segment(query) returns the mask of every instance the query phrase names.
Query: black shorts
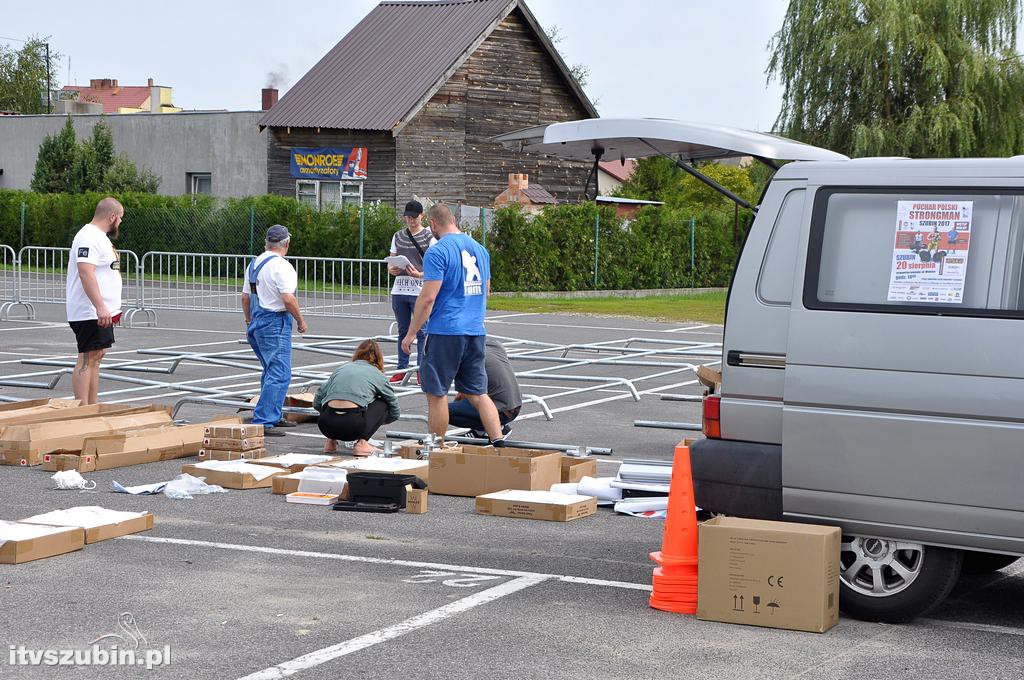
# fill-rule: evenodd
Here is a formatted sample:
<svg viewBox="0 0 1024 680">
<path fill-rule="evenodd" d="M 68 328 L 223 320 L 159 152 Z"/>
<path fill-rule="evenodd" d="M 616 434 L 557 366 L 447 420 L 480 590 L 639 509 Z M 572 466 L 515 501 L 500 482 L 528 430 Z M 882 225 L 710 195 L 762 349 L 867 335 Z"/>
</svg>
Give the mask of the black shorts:
<svg viewBox="0 0 1024 680">
<path fill-rule="evenodd" d="M 79 354 L 110 348 L 115 343 L 113 325 L 106 327 L 99 327 L 97 319 L 80 321 L 68 322 L 75 335 Z"/>
</svg>

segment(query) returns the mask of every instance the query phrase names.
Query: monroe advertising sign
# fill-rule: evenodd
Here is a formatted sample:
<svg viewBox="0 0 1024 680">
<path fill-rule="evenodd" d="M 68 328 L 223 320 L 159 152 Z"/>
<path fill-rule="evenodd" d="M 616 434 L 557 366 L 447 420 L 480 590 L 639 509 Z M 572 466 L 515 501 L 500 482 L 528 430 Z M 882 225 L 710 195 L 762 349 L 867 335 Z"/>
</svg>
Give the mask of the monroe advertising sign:
<svg viewBox="0 0 1024 680">
<path fill-rule="evenodd" d="M 290 153 L 291 177 L 301 179 L 336 181 L 365 179 L 367 175 L 367 150 L 364 146 L 353 148 L 293 148 Z"/>
</svg>

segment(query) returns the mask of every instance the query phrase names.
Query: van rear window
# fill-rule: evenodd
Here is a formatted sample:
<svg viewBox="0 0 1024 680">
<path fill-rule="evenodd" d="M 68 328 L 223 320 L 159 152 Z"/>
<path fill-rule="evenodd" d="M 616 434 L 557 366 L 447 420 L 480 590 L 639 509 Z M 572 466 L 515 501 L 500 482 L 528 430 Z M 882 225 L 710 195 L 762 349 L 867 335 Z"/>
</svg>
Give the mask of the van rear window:
<svg viewBox="0 0 1024 680">
<path fill-rule="evenodd" d="M 904 189 L 857 189 L 832 187 L 819 189 L 815 197 L 803 298 L 807 308 L 893 311 L 934 314 L 1017 316 L 1024 308 L 1024 297 L 1021 293 L 1021 270 L 1024 259 L 1024 195 L 1005 188 L 976 190 Z"/>
</svg>

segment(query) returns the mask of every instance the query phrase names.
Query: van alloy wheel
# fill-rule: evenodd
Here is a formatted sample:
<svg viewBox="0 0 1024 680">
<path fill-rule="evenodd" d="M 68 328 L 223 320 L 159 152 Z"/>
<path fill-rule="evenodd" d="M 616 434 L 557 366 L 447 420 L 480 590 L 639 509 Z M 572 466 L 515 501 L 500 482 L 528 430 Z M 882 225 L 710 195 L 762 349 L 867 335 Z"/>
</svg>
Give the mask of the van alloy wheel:
<svg viewBox="0 0 1024 680">
<path fill-rule="evenodd" d="M 889 540 L 871 537 L 852 537 L 849 541 L 843 541 L 841 545 L 840 569 L 842 582 L 855 592 L 872 597 L 888 597 L 907 589 L 919 576 L 924 560 L 924 545 L 910 542 Z"/>
</svg>

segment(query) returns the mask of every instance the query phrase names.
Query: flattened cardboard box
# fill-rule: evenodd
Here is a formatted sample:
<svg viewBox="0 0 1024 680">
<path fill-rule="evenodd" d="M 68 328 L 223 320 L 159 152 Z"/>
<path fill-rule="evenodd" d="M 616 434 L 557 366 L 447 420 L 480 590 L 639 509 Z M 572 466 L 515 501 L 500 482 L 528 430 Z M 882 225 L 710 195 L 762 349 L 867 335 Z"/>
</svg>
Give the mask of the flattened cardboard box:
<svg viewBox="0 0 1024 680">
<path fill-rule="evenodd" d="M 0 564 L 18 564 L 68 553 L 83 549 L 85 544 L 85 531 L 77 527 L 48 527 L 37 525 L 26 525 L 32 527 L 26 531 L 43 534 L 32 538 L 16 540 L 4 540 L 0 537 Z"/>
<path fill-rule="evenodd" d="M 165 425 L 140 429 L 133 429 L 109 434 L 90 436 L 85 439 L 82 446 L 82 453 L 86 455 L 92 454 L 100 456 L 110 453 L 164 449 L 170 451 L 177 447 L 180 457 L 196 455 L 202 447 L 206 427 L 212 424 L 225 424 L 240 423 L 240 416 L 221 416 L 209 422 L 183 425 Z"/>
<path fill-rule="evenodd" d="M 214 470 L 199 468 L 193 465 L 184 465 L 180 471 L 198 477 L 204 477 L 207 484 L 221 486 L 225 488 L 245 490 L 245 489 L 264 488 L 272 487 L 274 477 L 289 474 L 286 470 L 264 466 L 272 470 L 272 474 L 262 479 L 257 480 L 254 476 L 248 473 Z"/>
<path fill-rule="evenodd" d="M 699 566 L 697 615 L 699 619 L 823 633 L 838 622 L 840 529 L 836 527 L 722 517 L 717 517 L 699 525 Z"/>
<path fill-rule="evenodd" d="M 296 473 L 310 467 L 319 466 L 328 466 L 343 459 L 339 457 L 327 457 L 325 460 L 313 463 L 304 463 L 298 462 L 287 464 L 287 454 L 280 454 L 282 455 L 266 456 L 262 457 L 258 460 L 258 464 L 281 468 L 285 470 L 289 473 Z"/>
<path fill-rule="evenodd" d="M 138 451 L 126 451 L 99 455 L 87 454 L 43 454 L 42 470 L 49 471 L 76 470 L 83 473 L 131 466 L 181 458 L 190 456 L 180 444 L 156 449 L 146 449 Z"/>
<path fill-rule="evenodd" d="M 254 424 L 222 426 L 213 425 L 206 427 L 204 435 L 209 438 L 219 438 L 242 439 L 264 436 L 264 430 L 262 425 L 252 425 Z"/>
<path fill-rule="evenodd" d="M 571 496 L 544 491 L 503 490 L 499 492 L 478 496 L 475 505 L 478 514 L 539 520 L 565 522 L 597 514 L 597 498 L 583 496 Z"/>
<path fill-rule="evenodd" d="M 592 477 L 597 477 L 597 460 L 589 457 L 578 457 L 562 455 L 561 460 L 561 483 L 578 483 L 582 478 L 587 476 Z"/>
<path fill-rule="evenodd" d="M 489 447 L 465 446 L 461 449 L 444 449 L 431 452 L 429 462 L 430 492 L 437 494 L 463 496 L 477 496 L 507 489 L 538 490 L 546 491 L 561 479 L 560 453 L 552 452 L 529 451 L 514 449 L 496 449 Z"/>
<path fill-rule="evenodd" d="M 101 416 L 67 422 L 49 422 L 26 425 L 12 425 L 5 428 L 0 436 L 0 448 L 8 464 L 33 466 L 41 464 L 43 454 L 56 452 L 77 453 L 81 451 L 84 441 L 88 436 L 114 433 L 119 430 L 151 428 L 169 424 L 171 420 L 168 407 L 146 407 L 144 411 L 127 415 Z"/>
<path fill-rule="evenodd" d="M 100 526 L 84 528 L 85 538 L 85 544 L 90 544 L 152 529 L 154 522 L 154 516 L 147 512 L 140 516 L 114 523 L 100 525 Z M 39 516 L 34 516 L 19 521 L 31 524 L 39 524 L 49 526 L 65 526 L 67 525 L 53 524 L 47 521 L 36 521 Z"/>
<path fill-rule="evenodd" d="M 242 451 L 227 450 L 209 449 L 204 448 L 199 451 L 198 456 L 201 462 L 209 460 L 229 461 L 236 460 L 248 460 L 261 459 L 268 455 L 268 451 L 264 448 L 260 448 Z"/>
</svg>

